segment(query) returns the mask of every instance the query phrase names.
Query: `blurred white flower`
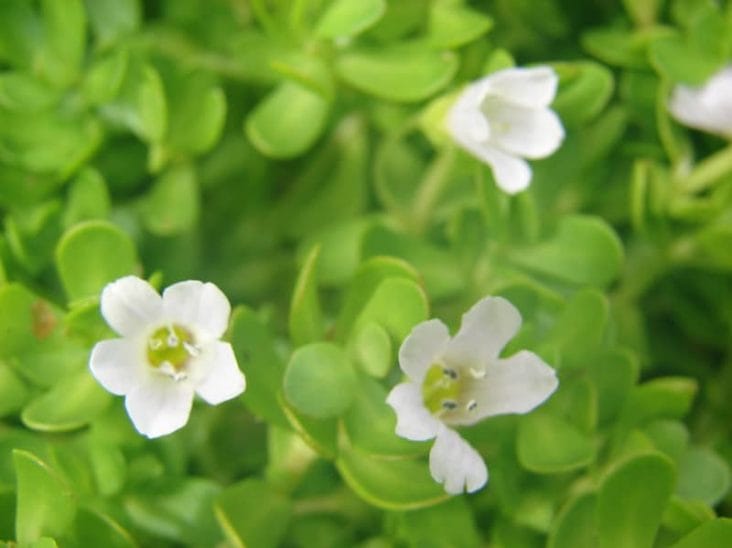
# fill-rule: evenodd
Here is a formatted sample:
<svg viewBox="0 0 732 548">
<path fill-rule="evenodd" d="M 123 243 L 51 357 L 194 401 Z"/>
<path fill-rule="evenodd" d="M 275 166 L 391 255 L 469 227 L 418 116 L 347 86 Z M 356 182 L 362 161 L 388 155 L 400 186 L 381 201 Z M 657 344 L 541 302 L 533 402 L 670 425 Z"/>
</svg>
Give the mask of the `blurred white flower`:
<svg viewBox="0 0 732 548">
<path fill-rule="evenodd" d="M 195 393 L 207 402 L 215 405 L 239 395 L 245 388 L 245 377 L 239 368 L 231 344 L 219 340 L 228 326 L 230 305 L 226 297 L 214 284 L 195 281 L 185 281 L 169 286 L 161 296 L 145 281 L 133 276 L 127 276 L 107 285 L 101 294 L 101 312 L 106 321 L 122 338 L 101 341 L 93 348 L 89 363 L 92 374 L 102 386 L 113 394 L 125 396 L 126 409 L 136 429 L 150 438 L 166 435 L 184 426 L 187 422 Z"/>
<path fill-rule="evenodd" d="M 474 424 L 484 418 L 500 414 L 529 412 L 548 398 L 559 385 L 553 369 L 532 352 L 521 351 L 508 358 L 498 358 L 502 348 L 517 332 L 521 323 L 520 314 L 511 303 L 501 297 L 487 297 L 478 302 L 464 315 L 458 333 L 451 339 L 447 327 L 439 320 L 433 319 L 417 325 L 403 343 L 399 352 L 399 364 L 409 380 L 394 387 L 386 399 L 397 415 L 396 434 L 416 442 L 436 438 L 429 457 L 430 470 L 434 479 L 443 484 L 448 493 L 474 492 L 484 486 L 488 478 L 488 472 L 482 457 L 451 427 Z"/>
<path fill-rule="evenodd" d="M 525 158 L 536 159 L 547 157 L 557 150 L 564 137 L 564 129 L 557 115 L 549 107 L 555 96 L 559 77 L 550 67 L 542 66 L 533 68 L 512 68 L 499 71 L 468 85 L 448 112 L 447 123 L 451 135 L 458 144 L 477 158 L 491 166 L 497 185 L 507 193 L 513 194 L 528 188 L 532 175 L 531 169 Z"/>
<path fill-rule="evenodd" d="M 684 125 L 728 138 L 732 138 L 732 65 L 728 65 L 710 78 L 703 86 L 693 87 L 678 85 L 674 88 L 669 105 L 669 109 L 674 118 Z"/>
</svg>

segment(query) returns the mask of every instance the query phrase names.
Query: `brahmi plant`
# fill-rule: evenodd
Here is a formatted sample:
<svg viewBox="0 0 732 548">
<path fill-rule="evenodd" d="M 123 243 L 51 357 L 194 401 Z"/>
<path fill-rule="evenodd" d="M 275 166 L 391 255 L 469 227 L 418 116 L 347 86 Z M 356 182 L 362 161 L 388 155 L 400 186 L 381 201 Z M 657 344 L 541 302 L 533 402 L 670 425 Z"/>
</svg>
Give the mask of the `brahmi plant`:
<svg viewBox="0 0 732 548">
<path fill-rule="evenodd" d="M 2 0 L 0 12 L 0 547 L 278 547 L 704 548 L 732 546 L 732 72 L 732 3 L 727 0 L 475 0 Z"/>
</svg>

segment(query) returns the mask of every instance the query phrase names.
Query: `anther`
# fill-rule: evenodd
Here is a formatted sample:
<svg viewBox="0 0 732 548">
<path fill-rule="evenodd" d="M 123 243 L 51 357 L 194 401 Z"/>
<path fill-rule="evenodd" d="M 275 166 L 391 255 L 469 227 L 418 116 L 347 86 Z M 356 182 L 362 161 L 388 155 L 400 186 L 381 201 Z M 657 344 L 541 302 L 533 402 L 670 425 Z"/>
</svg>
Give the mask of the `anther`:
<svg viewBox="0 0 732 548">
<path fill-rule="evenodd" d="M 184 341 L 183 346 L 186 351 L 190 356 L 195 357 L 199 356 L 201 352 L 199 348 L 197 346 L 186 341 Z"/>
<path fill-rule="evenodd" d="M 480 379 L 484 378 L 486 374 L 485 370 L 478 370 L 471 368 L 469 368 L 470 375 L 475 379 Z"/>
<path fill-rule="evenodd" d="M 457 408 L 457 404 L 455 401 L 451 400 L 444 400 L 442 403 L 442 407 L 447 410 L 453 410 Z"/>
<path fill-rule="evenodd" d="M 466 408 L 467 410 L 472 412 L 473 411 L 477 408 L 477 401 L 475 400 L 471 400 L 467 403 Z"/>
<path fill-rule="evenodd" d="M 459 377 L 456 371 L 452 369 L 448 368 L 443 368 L 443 371 L 445 375 L 449 377 L 453 380 L 455 380 Z"/>
</svg>

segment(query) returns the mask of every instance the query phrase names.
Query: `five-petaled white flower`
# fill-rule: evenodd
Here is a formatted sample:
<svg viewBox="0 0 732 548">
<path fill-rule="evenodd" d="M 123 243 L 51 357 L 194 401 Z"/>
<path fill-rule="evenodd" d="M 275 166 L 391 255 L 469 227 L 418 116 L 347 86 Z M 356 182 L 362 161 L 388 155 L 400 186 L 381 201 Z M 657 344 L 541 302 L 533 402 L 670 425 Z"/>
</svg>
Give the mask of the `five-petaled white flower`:
<svg viewBox="0 0 732 548">
<path fill-rule="evenodd" d="M 728 138 L 732 138 L 732 65 L 728 65 L 714 75 L 701 87 L 690 87 L 682 85 L 678 85 L 674 88 L 669 105 L 670 112 L 678 121 L 690 127 Z"/>
<path fill-rule="evenodd" d="M 184 426 L 188 419 L 195 392 L 208 403 L 215 405 L 239 395 L 245 388 L 245 377 L 239 368 L 231 344 L 219 340 L 228 326 L 230 305 L 226 297 L 214 284 L 195 281 L 184 281 L 170 286 L 160 295 L 145 281 L 134 276 L 126 276 L 107 285 L 101 294 L 101 312 L 106 321 L 122 338 L 101 341 L 93 348 L 89 363 L 92 374 L 102 386 L 113 394 L 125 396 L 126 409 L 136 429 L 150 438 L 166 435 Z"/>
<path fill-rule="evenodd" d="M 395 410 L 397 417 L 396 434 L 416 442 L 436 438 L 429 456 L 430 472 L 436 481 L 442 483 L 448 493 L 474 492 L 484 486 L 488 478 L 488 472 L 482 457 L 451 427 L 473 424 L 484 418 L 500 414 L 529 412 L 548 398 L 559 385 L 553 369 L 532 352 L 521 351 L 508 358 L 499 358 L 500 351 L 519 329 L 521 322 L 520 314 L 511 303 L 501 297 L 487 297 L 478 302 L 464 315 L 458 333 L 451 338 L 447 328 L 440 320 L 434 319 L 418 324 L 404 341 L 399 352 L 399 365 L 409 380 L 394 387 L 388 396 L 387 403 Z"/>
<path fill-rule="evenodd" d="M 514 194 L 528 187 L 532 175 L 531 168 L 524 158 L 535 159 L 547 157 L 557 150 L 564 137 L 564 129 L 556 113 L 548 107 L 555 97 L 558 81 L 557 75 L 549 66 L 530 68 L 512 68 L 498 71 L 467 86 L 451 108 L 447 118 L 447 125 L 455 141 L 474 156 L 491 166 L 497 185 L 507 193 Z"/>
</svg>

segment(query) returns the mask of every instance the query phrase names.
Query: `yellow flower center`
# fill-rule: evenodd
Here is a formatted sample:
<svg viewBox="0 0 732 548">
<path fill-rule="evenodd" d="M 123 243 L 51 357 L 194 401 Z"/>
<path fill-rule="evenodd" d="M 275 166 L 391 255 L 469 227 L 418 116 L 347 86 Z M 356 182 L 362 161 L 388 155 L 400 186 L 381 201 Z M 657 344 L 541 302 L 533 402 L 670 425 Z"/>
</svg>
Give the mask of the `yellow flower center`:
<svg viewBox="0 0 732 548">
<path fill-rule="evenodd" d="M 476 401 L 471 399 L 467 401 L 465 390 L 465 380 L 458 371 L 438 364 L 433 364 L 427 372 L 422 383 L 422 394 L 424 405 L 433 415 L 440 416 L 447 412 L 454 411 L 460 408 L 473 412 L 477 406 Z"/>
<path fill-rule="evenodd" d="M 165 364 L 170 364 L 164 368 L 172 368 L 174 372 L 181 372 L 186 365 L 188 360 L 196 351 L 192 334 L 188 330 L 178 325 L 173 324 L 158 328 L 148 339 L 147 357 L 150 365 L 155 368 L 159 368 Z"/>
</svg>

